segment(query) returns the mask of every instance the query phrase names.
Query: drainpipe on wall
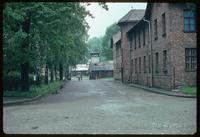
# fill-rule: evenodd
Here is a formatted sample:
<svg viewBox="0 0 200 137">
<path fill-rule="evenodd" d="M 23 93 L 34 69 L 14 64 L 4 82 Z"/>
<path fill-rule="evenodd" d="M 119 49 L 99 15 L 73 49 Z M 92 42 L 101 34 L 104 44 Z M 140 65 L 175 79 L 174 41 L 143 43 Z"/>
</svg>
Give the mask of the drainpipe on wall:
<svg viewBox="0 0 200 137">
<path fill-rule="evenodd" d="M 153 84 L 153 63 L 152 50 L 152 41 L 151 37 L 150 33 L 151 35 L 150 21 L 147 20 L 143 18 L 143 22 L 144 21 L 148 23 L 148 27 L 149 31 L 148 32 L 150 43 L 150 49 L 151 63 L 151 67 L 150 65 L 151 71 L 151 76 L 150 74 L 151 79 L 150 82 L 151 80 L 150 85 L 151 88 Z"/>
</svg>

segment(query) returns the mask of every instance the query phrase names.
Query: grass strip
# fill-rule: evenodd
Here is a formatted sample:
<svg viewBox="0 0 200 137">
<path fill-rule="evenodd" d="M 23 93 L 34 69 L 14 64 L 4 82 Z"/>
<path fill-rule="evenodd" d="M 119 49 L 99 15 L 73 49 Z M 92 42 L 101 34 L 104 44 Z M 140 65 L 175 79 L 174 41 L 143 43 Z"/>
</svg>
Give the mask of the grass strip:
<svg viewBox="0 0 200 137">
<path fill-rule="evenodd" d="M 34 97 L 40 95 L 44 95 L 52 93 L 54 93 L 58 90 L 59 90 L 61 85 L 65 83 L 62 81 L 55 81 L 55 82 L 47 84 L 42 84 L 38 86 L 32 86 L 30 91 L 24 91 L 26 92 L 18 91 L 4 91 L 3 93 L 3 97 L 31 97 L 29 98 Z"/>
<path fill-rule="evenodd" d="M 197 90 L 196 86 L 186 86 L 188 87 L 183 87 L 178 90 L 182 93 L 195 95 L 197 91 Z"/>
</svg>

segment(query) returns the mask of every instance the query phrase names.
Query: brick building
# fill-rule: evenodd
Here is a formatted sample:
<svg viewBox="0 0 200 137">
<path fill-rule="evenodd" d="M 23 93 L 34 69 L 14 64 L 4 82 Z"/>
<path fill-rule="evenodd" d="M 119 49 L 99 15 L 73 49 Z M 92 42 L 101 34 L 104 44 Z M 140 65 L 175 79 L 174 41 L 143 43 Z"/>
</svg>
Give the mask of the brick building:
<svg viewBox="0 0 200 137">
<path fill-rule="evenodd" d="M 117 80 L 123 81 L 122 64 L 122 53 L 121 49 L 122 51 L 121 46 L 121 33 L 120 31 L 114 35 L 113 36 L 111 39 L 111 46 L 113 53 L 113 66 L 114 64 L 113 77 L 116 81 Z"/>
<path fill-rule="evenodd" d="M 141 20 L 144 15 L 145 10 L 130 10 L 126 15 L 119 20 L 118 24 L 121 28 L 121 44 L 122 62 L 121 71 L 123 75 L 122 81 L 127 82 L 130 80 L 129 70 L 130 72 L 130 65 L 129 60 L 130 56 L 129 47 L 129 41 L 127 36 L 127 32 L 136 24 Z"/>
<path fill-rule="evenodd" d="M 130 82 L 139 84 L 167 89 L 172 89 L 176 88 L 180 86 L 189 85 L 196 85 L 196 24 L 195 9 L 192 4 L 180 3 L 148 3 L 144 16 L 137 24 L 127 31 L 127 38 L 124 40 L 127 40 L 129 44 L 127 51 L 130 55 L 126 54 L 126 55 L 129 60 L 129 71 L 128 73 Z M 123 56 L 122 61 L 127 58 Z M 123 36 L 121 40 L 123 42 Z"/>
</svg>

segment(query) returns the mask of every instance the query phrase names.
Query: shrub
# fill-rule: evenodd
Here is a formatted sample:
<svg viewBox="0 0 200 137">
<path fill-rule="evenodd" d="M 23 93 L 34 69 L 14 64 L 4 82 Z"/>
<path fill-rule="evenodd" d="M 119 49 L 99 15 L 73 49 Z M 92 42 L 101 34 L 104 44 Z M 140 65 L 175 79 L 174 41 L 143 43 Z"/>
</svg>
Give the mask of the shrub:
<svg viewBox="0 0 200 137">
<path fill-rule="evenodd" d="M 15 90 L 19 90 L 20 88 L 20 73 L 16 71 L 12 71 L 7 74 L 4 74 L 3 79 L 3 89 L 6 90 L 12 90 L 10 91 Z"/>
<path fill-rule="evenodd" d="M 11 71 L 7 74 L 4 74 L 3 79 L 3 90 L 15 91 L 19 91 L 20 89 L 21 76 L 20 72 L 16 71 Z M 29 75 L 29 79 L 30 85 L 36 84 L 35 83 L 33 79 L 34 75 L 32 74 Z"/>
</svg>

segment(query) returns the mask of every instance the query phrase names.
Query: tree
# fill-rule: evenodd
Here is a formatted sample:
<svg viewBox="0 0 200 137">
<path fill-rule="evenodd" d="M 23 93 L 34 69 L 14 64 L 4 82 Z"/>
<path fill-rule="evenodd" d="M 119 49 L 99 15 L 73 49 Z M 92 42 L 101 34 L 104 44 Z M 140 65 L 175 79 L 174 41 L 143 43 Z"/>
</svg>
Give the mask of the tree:
<svg viewBox="0 0 200 137">
<path fill-rule="evenodd" d="M 72 66 L 76 65 L 82 58 L 82 57 L 85 52 L 87 47 L 85 43 L 87 37 L 87 33 L 88 25 L 85 20 L 85 18 L 89 13 L 84 6 L 79 3 L 44 3 L 42 2 L 38 3 L 33 2 L 29 3 L 8 3 L 4 5 L 3 16 L 3 50 L 4 58 L 3 62 L 4 66 L 4 76 L 8 73 L 12 71 L 21 71 L 21 91 L 29 91 L 29 78 L 30 70 L 40 76 L 43 68 L 46 68 L 46 83 L 48 83 L 48 69 L 50 69 L 51 75 L 51 80 L 53 75 L 53 69 L 57 70 L 59 67 L 60 75 L 60 80 L 62 80 L 64 71 L 66 71 L 65 67 Z"/>
<path fill-rule="evenodd" d="M 102 60 L 112 60 L 112 49 L 110 47 L 110 40 L 114 34 L 116 34 L 120 29 L 120 27 L 115 23 L 113 24 L 108 27 L 107 28 L 105 34 L 102 39 L 102 44 L 101 49 L 102 47 L 101 52 L 102 50 L 101 56 L 102 54 Z"/>
</svg>

